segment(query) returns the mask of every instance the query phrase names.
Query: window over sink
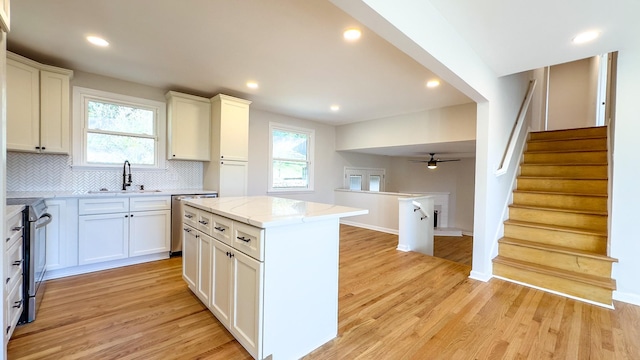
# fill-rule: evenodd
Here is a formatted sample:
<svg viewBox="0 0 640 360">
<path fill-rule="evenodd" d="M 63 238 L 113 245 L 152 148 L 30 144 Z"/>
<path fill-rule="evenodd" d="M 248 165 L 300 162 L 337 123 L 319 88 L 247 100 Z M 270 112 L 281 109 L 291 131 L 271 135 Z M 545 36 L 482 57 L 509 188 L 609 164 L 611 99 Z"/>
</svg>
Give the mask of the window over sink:
<svg viewBox="0 0 640 360">
<path fill-rule="evenodd" d="M 103 168 L 108 167 L 120 167 L 126 159 L 135 167 L 149 169 L 164 168 L 164 157 L 166 118 L 166 104 L 162 102 L 80 87 L 73 87 L 73 102 L 74 106 L 73 119 L 74 132 L 73 162 L 74 166 Z"/>
</svg>

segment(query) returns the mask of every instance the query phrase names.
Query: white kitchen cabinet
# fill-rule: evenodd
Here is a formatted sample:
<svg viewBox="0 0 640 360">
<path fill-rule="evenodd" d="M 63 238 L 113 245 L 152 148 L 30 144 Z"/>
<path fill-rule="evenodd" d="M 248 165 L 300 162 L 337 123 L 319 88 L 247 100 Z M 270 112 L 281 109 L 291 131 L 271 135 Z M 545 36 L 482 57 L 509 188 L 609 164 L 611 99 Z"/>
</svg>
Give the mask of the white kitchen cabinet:
<svg viewBox="0 0 640 360">
<path fill-rule="evenodd" d="M 233 335 L 254 357 L 258 356 L 259 341 L 262 337 L 263 305 L 262 303 L 263 269 L 264 264 L 246 255 L 239 251 L 233 251 L 230 256 L 232 264 L 231 272 L 232 276 L 230 291 L 231 299 L 231 313 L 229 326 Z"/>
<path fill-rule="evenodd" d="M 183 248 L 182 252 L 183 272 L 183 278 L 191 290 L 195 293 L 197 292 L 198 276 L 198 266 L 199 268 L 198 260 L 199 256 L 198 251 L 199 246 L 198 243 L 197 231 L 193 228 L 187 225 L 183 225 Z"/>
<path fill-rule="evenodd" d="M 231 308 L 231 300 L 232 264 L 229 255 L 232 251 L 231 247 L 215 239 L 212 246 L 212 288 L 210 308 L 213 314 L 218 318 L 221 323 L 226 324 L 230 324 Z"/>
<path fill-rule="evenodd" d="M 67 200 L 53 200 L 46 200 L 47 212 L 52 215 L 52 221 L 45 227 L 46 241 L 46 267 L 47 271 L 59 269 L 72 265 L 77 265 L 73 263 L 69 264 L 67 257 L 68 253 L 65 249 L 67 248 L 66 243 L 68 237 L 66 232 L 70 229 L 68 225 L 67 212 Z"/>
<path fill-rule="evenodd" d="M 78 251 L 79 265 L 83 265 L 157 253 L 169 252 L 170 242 L 170 196 L 141 196 L 133 198 L 114 197 L 79 199 Z M 146 211 L 134 211 L 147 209 Z"/>
<path fill-rule="evenodd" d="M 210 162 L 204 163 L 204 187 L 218 189 L 219 196 L 235 196 L 246 195 L 247 174 L 249 143 L 249 101 L 221 94 L 211 99 L 211 151 Z M 224 165 L 230 165 L 223 169 Z"/>
<path fill-rule="evenodd" d="M 68 154 L 70 146 L 69 107 L 69 84 L 73 71 L 41 64 L 12 53 L 7 53 L 7 149 L 18 151 Z"/>
<path fill-rule="evenodd" d="M 176 92 L 170 91 L 165 95 L 167 99 L 168 141 L 168 159 L 209 161 L 211 154 L 211 103 L 209 99 Z"/>
<path fill-rule="evenodd" d="M 4 288 L 2 292 L 4 295 L 3 301 L 4 311 L 4 322 L 5 330 L 4 337 L 5 347 L 17 324 L 23 309 L 23 274 L 22 270 L 23 266 L 23 231 L 22 212 L 18 212 L 9 218 L 5 220 L 5 236 L 3 256 L 4 256 L 4 267 L 3 271 L 4 279 Z"/>
<path fill-rule="evenodd" d="M 196 294 L 205 305 L 210 306 L 211 287 L 212 283 L 211 281 L 212 275 L 212 243 L 214 240 L 209 236 L 199 232 L 196 236 L 198 240 L 198 270 Z"/>
<path fill-rule="evenodd" d="M 171 214 L 171 210 L 164 210 L 160 211 L 145 211 L 131 212 L 129 219 L 129 257 L 170 251 L 170 236 Z"/>
</svg>

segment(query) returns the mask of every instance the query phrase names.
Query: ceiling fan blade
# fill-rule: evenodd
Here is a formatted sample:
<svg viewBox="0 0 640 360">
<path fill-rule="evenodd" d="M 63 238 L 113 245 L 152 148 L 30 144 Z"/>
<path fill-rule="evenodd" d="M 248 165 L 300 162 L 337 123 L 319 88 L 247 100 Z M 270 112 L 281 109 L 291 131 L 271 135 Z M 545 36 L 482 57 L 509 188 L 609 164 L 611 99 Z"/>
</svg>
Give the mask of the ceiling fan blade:
<svg viewBox="0 0 640 360">
<path fill-rule="evenodd" d="M 449 159 L 447 160 L 435 160 L 438 162 L 450 162 L 455 161 L 459 161 L 462 159 Z"/>
<path fill-rule="evenodd" d="M 428 160 L 410 160 L 410 162 L 423 163 L 427 163 L 430 161 Z"/>
</svg>

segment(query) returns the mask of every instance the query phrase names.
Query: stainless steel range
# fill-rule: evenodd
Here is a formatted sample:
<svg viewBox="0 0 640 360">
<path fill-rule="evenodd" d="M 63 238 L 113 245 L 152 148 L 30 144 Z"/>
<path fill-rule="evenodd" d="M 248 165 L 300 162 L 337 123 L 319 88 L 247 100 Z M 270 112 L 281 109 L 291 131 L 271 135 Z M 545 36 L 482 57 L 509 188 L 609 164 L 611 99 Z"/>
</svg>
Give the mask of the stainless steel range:
<svg viewBox="0 0 640 360">
<path fill-rule="evenodd" d="M 25 209 L 23 212 L 23 222 L 25 225 L 23 249 L 24 253 L 23 283 L 24 289 L 23 299 L 25 299 L 23 312 L 18 324 L 21 324 L 34 321 L 36 316 L 36 311 L 44 294 L 44 284 L 43 280 L 46 269 L 46 246 L 45 227 L 52 221 L 52 217 L 48 212 L 43 198 L 7 198 L 7 205 L 25 205 Z"/>
</svg>

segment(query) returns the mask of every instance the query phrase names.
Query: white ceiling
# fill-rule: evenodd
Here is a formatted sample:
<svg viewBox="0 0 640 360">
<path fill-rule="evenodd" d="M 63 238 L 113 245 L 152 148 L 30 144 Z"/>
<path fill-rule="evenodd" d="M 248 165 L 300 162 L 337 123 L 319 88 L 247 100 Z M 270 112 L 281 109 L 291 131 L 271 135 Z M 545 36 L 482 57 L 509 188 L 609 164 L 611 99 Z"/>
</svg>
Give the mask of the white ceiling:
<svg viewBox="0 0 640 360">
<path fill-rule="evenodd" d="M 286 115 L 335 125 L 422 111 L 472 101 L 447 83 L 433 90 L 425 88 L 426 81 L 437 76 L 373 32 L 363 28 L 363 37 L 358 43 L 347 43 L 342 38 L 343 29 L 361 24 L 327 0 L 187 0 L 82 0 L 18 0 L 11 3 L 12 28 L 8 38 L 8 49 L 46 63 L 197 95 L 212 96 L 220 92 L 254 101 L 252 107 Z M 481 58 L 499 75 L 505 75 L 621 49 L 640 34 L 640 22 L 632 18 L 640 13 L 639 0 L 492 0 L 482 1 L 460 0 L 429 0 L 472 46 Z M 412 156 L 417 152 L 467 152 L 471 144 L 429 144 L 419 148 L 371 149 L 372 153 Z M 601 40 L 577 48 L 569 42 L 578 31 L 596 28 L 602 32 Z M 112 44 L 108 49 L 91 47 L 84 39 L 89 34 L 102 35 Z M 250 90 L 244 84 L 250 80 L 259 81 L 260 89 Z M 335 114 L 328 109 L 331 104 L 340 104 L 341 110 Z"/>
</svg>

